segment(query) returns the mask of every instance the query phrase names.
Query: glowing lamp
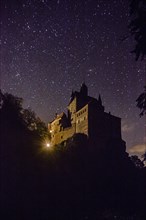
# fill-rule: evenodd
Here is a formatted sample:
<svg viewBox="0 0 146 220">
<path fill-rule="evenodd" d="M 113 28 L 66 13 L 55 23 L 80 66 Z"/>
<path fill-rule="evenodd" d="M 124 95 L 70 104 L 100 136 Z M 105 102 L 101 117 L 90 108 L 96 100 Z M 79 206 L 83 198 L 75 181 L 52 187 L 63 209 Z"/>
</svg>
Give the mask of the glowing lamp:
<svg viewBox="0 0 146 220">
<path fill-rule="evenodd" d="M 51 146 L 50 143 L 47 143 L 46 146 L 47 147 L 49 148 Z"/>
</svg>

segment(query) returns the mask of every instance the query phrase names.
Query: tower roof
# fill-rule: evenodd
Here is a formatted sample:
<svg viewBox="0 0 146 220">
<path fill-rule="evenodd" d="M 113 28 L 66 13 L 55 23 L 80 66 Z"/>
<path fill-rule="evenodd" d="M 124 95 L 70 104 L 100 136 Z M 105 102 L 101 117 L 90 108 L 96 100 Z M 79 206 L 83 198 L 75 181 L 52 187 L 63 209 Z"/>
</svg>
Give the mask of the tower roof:
<svg viewBox="0 0 146 220">
<path fill-rule="evenodd" d="M 101 95 L 99 93 L 98 101 L 101 106 L 102 104 Z"/>
</svg>

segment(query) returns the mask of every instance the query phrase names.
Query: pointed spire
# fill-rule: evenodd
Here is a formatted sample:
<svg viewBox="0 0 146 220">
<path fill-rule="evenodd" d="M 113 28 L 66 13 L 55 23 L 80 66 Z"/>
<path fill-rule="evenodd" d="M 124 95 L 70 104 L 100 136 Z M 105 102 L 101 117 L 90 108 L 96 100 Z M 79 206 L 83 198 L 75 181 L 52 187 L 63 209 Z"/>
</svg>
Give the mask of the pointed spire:
<svg viewBox="0 0 146 220">
<path fill-rule="evenodd" d="M 102 104 L 101 95 L 99 93 L 99 96 L 98 101 L 101 106 L 102 106 Z"/>
<path fill-rule="evenodd" d="M 74 95 L 74 91 L 72 89 L 71 97 L 75 96 Z"/>
<path fill-rule="evenodd" d="M 104 112 L 104 105 L 103 107 L 102 102 L 101 95 L 99 93 L 98 104 L 98 109 L 103 112 Z"/>
<path fill-rule="evenodd" d="M 83 81 L 81 85 L 81 87 L 87 87 L 84 81 Z"/>
<path fill-rule="evenodd" d="M 72 92 L 70 98 L 69 104 L 72 102 L 75 96 L 75 93 L 72 89 Z"/>
</svg>

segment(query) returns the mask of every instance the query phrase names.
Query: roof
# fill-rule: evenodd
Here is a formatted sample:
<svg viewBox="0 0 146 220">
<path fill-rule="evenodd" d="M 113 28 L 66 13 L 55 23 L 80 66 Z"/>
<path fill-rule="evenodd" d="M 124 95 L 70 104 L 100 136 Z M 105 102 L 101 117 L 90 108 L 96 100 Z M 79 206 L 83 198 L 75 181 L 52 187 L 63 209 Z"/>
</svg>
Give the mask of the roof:
<svg viewBox="0 0 146 220">
<path fill-rule="evenodd" d="M 69 104 L 73 101 L 75 97 L 79 97 L 80 96 L 80 92 L 74 91 L 76 92 L 72 92 L 70 99 Z"/>
<path fill-rule="evenodd" d="M 74 99 L 75 97 L 83 101 L 84 101 L 84 105 L 88 104 L 89 102 L 94 101 L 94 102 L 97 101 L 95 102 L 99 101 L 97 99 L 90 96 L 83 97 L 80 92 L 75 91 L 74 93 L 73 91 L 68 105 L 70 105 L 70 104 Z"/>
<path fill-rule="evenodd" d="M 65 116 L 66 118 L 66 114 L 63 112 L 59 114 L 56 114 L 56 116 L 53 121 L 49 122 L 51 123 L 55 121 L 56 120 L 58 120 L 64 117 Z"/>
</svg>

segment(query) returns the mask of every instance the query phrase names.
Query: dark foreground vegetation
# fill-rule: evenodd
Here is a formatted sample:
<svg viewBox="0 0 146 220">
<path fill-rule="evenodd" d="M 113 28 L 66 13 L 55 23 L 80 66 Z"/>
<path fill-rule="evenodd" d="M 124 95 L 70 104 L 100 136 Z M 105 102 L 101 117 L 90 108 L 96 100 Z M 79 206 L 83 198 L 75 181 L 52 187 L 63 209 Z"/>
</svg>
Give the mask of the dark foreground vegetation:
<svg viewBox="0 0 146 220">
<path fill-rule="evenodd" d="M 0 124 L 1 145 L 0 158 L 1 164 L 0 168 L 1 176 L 1 219 L 42 220 L 79 220 L 128 219 L 144 220 L 146 216 L 146 169 L 141 161 L 136 156 L 129 157 L 125 150 L 123 145 L 119 145 L 117 140 L 110 142 L 105 149 L 100 149 L 99 146 L 91 146 L 85 135 L 81 134 L 76 135 L 67 141 L 66 145 L 61 145 L 50 148 L 46 148 L 44 143 L 47 137 L 47 131 L 44 124 L 30 110 L 26 113 L 22 107 L 22 100 L 11 95 L 1 93 L 1 101 L 0 114 L 1 126 Z"/>
</svg>

